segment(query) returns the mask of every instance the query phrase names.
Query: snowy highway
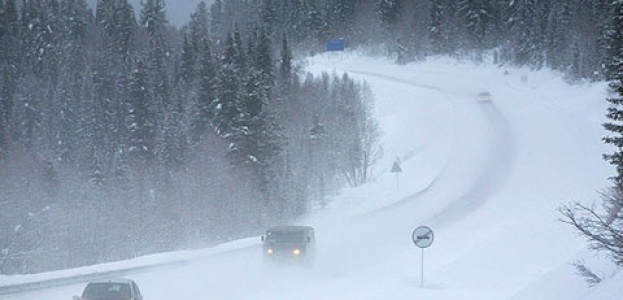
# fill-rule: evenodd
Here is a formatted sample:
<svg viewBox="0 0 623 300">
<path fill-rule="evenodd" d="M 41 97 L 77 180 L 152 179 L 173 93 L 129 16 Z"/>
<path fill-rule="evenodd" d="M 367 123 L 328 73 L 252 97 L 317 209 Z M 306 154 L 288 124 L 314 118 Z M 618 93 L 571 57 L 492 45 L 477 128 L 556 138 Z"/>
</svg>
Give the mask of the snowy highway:
<svg viewBox="0 0 623 300">
<path fill-rule="evenodd" d="M 465 64 L 443 59 L 398 66 L 386 60 L 345 55 L 337 60 L 319 56 L 306 68 L 313 72 L 344 72 L 369 84 L 376 98 L 376 114 L 383 133 L 384 158 L 376 164 L 374 180 L 365 186 L 347 189 L 335 196 L 327 209 L 318 210 L 299 223 L 316 227 L 318 255 L 313 268 L 269 266 L 262 261 L 260 237 L 245 240 L 247 246 L 191 259 L 186 262 L 153 270 L 124 275 L 138 282 L 145 300 L 191 299 L 445 299 L 554 299 L 580 299 L 588 290 L 568 262 L 588 256 L 582 239 L 576 237 L 572 229 L 558 221 L 557 207 L 568 201 L 594 201 L 597 197 L 596 191 L 605 187 L 612 170 L 600 158 L 607 149 L 599 142 L 603 133 L 600 126 L 605 108 L 602 85 L 570 86 L 551 73 L 511 70 L 509 75 L 503 75 L 504 70 L 494 66 Z M 85 283 L 0 297 L 7 300 L 67 300 L 80 293 Z M 410 239 L 412 230 L 419 225 L 429 225 L 435 232 L 435 241 L 426 251 L 424 287 L 420 287 L 421 250 L 415 247 Z M 479 103 L 475 96 L 484 89 L 493 95 L 492 103 Z M 540 280 L 555 273 L 558 284 L 542 285 Z M 391 175 L 389 168 L 399 160 L 403 173 Z M 519 79 L 529 73 L 528 83 Z M 566 106 L 567 101 L 575 101 L 573 107 Z"/>
</svg>

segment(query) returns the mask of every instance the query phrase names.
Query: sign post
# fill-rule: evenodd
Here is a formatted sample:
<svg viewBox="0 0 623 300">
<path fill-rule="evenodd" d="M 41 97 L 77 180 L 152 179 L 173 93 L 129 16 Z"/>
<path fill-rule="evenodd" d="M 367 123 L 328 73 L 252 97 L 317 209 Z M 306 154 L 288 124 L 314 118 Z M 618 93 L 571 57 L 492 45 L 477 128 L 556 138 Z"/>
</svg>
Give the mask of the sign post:
<svg viewBox="0 0 623 300">
<path fill-rule="evenodd" d="M 328 58 L 330 61 L 333 55 L 332 53 L 338 53 L 342 52 L 343 53 L 345 49 L 345 46 L 344 39 L 328 39 L 326 47 L 326 51 L 329 53 Z M 340 57 L 339 53 L 338 55 L 338 59 Z"/>
<path fill-rule="evenodd" d="M 398 160 L 396 160 L 393 165 L 390 171 L 392 173 L 396 174 L 396 184 L 398 190 L 399 188 L 399 173 L 402 173 L 402 169 L 401 168 Z"/>
<path fill-rule="evenodd" d="M 422 249 L 421 260 L 421 287 L 423 287 L 424 277 L 424 248 L 429 247 L 432 243 L 434 239 L 434 234 L 432 230 L 427 226 L 419 226 L 413 231 L 412 236 L 413 241 L 416 246 Z"/>
</svg>

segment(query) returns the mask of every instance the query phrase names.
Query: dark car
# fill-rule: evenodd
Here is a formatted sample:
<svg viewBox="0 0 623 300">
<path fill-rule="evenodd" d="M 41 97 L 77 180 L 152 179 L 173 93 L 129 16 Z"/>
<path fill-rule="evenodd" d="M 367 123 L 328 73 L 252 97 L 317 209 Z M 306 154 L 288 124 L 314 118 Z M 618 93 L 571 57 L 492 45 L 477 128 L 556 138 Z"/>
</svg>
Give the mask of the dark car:
<svg viewBox="0 0 623 300">
<path fill-rule="evenodd" d="M 75 300 L 142 300 L 143 298 L 137 285 L 133 280 L 122 278 L 114 279 L 89 282 L 85 288 L 81 297 L 77 296 L 72 297 Z"/>
<path fill-rule="evenodd" d="M 263 254 L 265 259 L 273 261 L 293 261 L 310 263 L 315 259 L 315 238 L 314 229 L 309 226 L 276 226 L 267 229 L 265 234 L 261 237 L 263 244 Z"/>
<path fill-rule="evenodd" d="M 477 96 L 478 102 L 483 103 L 488 103 L 492 101 L 492 96 L 490 92 L 485 91 L 478 93 L 478 98 Z"/>
</svg>

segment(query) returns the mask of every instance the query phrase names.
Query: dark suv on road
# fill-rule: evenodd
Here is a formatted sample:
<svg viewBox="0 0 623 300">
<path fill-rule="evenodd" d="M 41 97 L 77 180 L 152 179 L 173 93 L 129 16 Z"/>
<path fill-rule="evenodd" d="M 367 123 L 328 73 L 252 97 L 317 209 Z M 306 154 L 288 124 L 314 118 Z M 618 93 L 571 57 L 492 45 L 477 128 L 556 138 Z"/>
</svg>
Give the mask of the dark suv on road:
<svg viewBox="0 0 623 300">
<path fill-rule="evenodd" d="M 261 238 L 263 245 L 263 254 L 265 259 L 269 260 L 306 262 L 308 263 L 313 261 L 315 257 L 315 238 L 314 229 L 309 226 L 277 226 L 267 229 L 265 233 Z"/>
<path fill-rule="evenodd" d="M 123 278 L 117 279 L 105 280 L 89 282 L 85 288 L 81 297 L 77 296 L 72 297 L 75 300 L 144 300 L 137 285 L 133 280 Z"/>
</svg>

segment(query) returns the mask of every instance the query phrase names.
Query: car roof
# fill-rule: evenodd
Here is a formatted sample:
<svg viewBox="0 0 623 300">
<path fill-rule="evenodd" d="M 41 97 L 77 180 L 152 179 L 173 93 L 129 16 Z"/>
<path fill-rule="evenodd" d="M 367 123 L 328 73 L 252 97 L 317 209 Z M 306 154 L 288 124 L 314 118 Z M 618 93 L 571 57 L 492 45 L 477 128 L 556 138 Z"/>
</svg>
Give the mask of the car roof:
<svg viewBox="0 0 623 300">
<path fill-rule="evenodd" d="M 271 227 L 266 231 L 313 231 L 313 227 L 309 226 L 297 225 L 284 225 L 280 226 L 275 226 Z"/>
<path fill-rule="evenodd" d="M 90 281 L 89 283 L 110 283 L 125 284 L 129 284 L 133 282 L 131 279 L 121 278 L 114 278 L 110 279 L 106 279 Z"/>
</svg>

